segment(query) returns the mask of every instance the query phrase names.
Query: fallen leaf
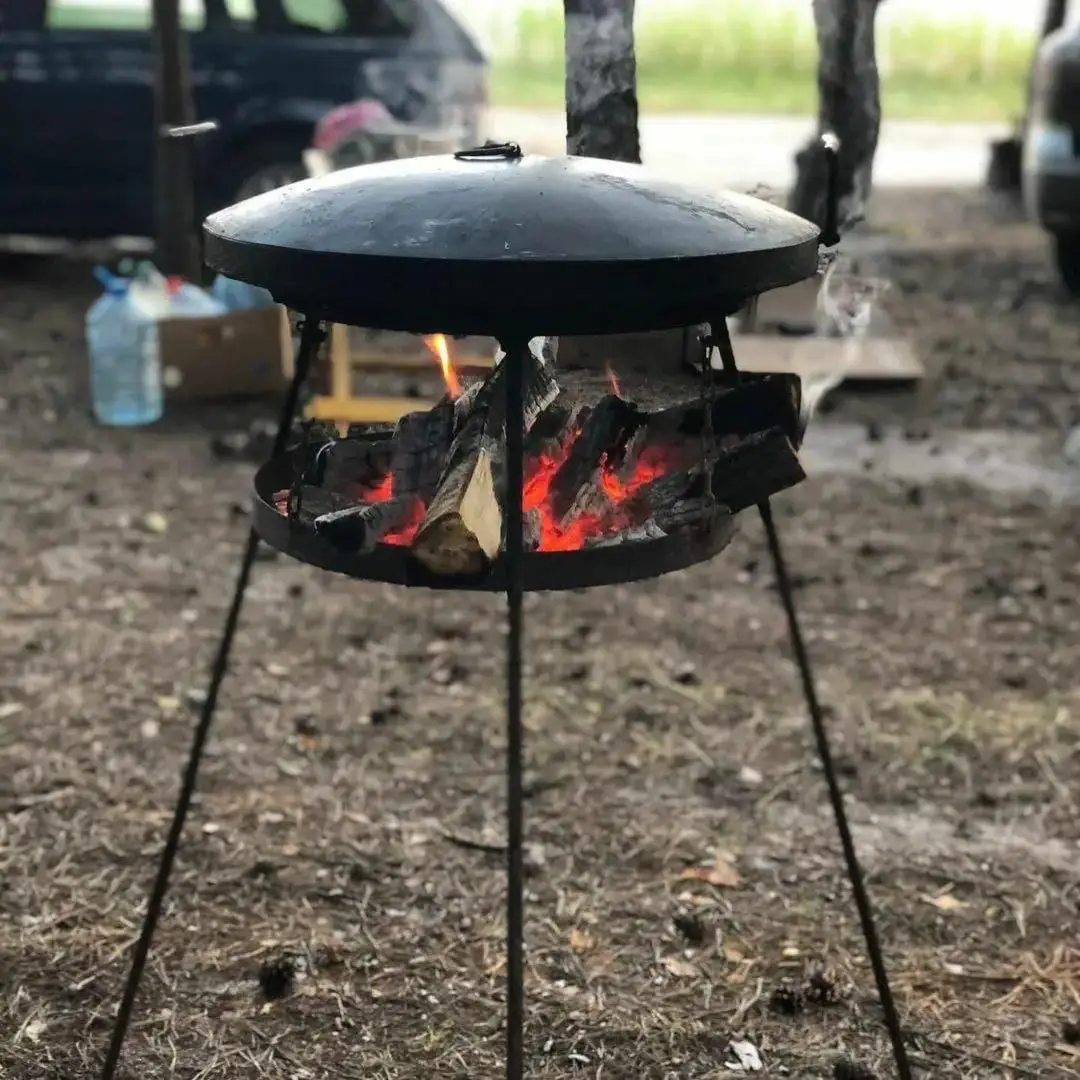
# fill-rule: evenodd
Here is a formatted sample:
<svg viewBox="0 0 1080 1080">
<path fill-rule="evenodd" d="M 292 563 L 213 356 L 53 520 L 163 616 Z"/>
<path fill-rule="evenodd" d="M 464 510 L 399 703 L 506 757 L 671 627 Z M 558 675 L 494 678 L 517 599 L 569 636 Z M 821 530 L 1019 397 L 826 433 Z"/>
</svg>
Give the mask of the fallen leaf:
<svg viewBox="0 0 1080 1080">
<path fill-rule="evenodd" d="M 181 700 L 175 696 L 167 695 L 158 697 L 157 702 L 158 708 L 164 713 L 175 713 L 181 708 Z"/>
<path fill-rule="evenodd" d="M 202 832 L 205 834 L 212 835 L 221 832 L 221 825 L 213 822 L 207 822 L 202 827 Z"/>
<path fill-rule="evenodd" d="M 923 899 L 928 903 L 943 911 L 950 911 L 960 909 L 969 906 L 950 893 L 945 893 L 935 896 L 928 896 Z"/>
<path fill-rule="evenodd" d="M 272 662 L 267 664 L 265 669 L 268 674 L 275 677 L 283 677 L 288 674 L 288 670 L 286 666 Z"/>
<path fill-rule="evenodd" d="M 761 1072 L 763 1067 L 758 1050 L 752 1043 L 745 1041 L 733 1041 L 728 1048 L 737 1061 L 725 1063 L 727 1069 L 737 1072 Z"/>
<path fill-rule="evenodd" d="M 667 957 L 664 961 L 664 965 L 668 972 L 675 977 L 682 978 L 691 978 L 697 976 L 699 972 L 695 965 L 678 957 Z"/>
<path fill-rule="evenodd" d="M 781 955 L 785 959 L 794 959 L 801 956 L 801 951 L 798 947 L 792 946 L 787 946 L 782 949 Z"/>
<path fill-rule="evenodd" d="M 158 512 L 150 512 L 145 515 L 142 520 L 142 525 L 145 531 L 156 534 L 164 534 L 168 528 L 168 522 L 165 516 Z"/>
<path fill-rule="evenodd" d="M 593 948 L 594 942 L 592 938 L 585 932 L 573 927 L 570 933 L 570 947 L 576 951 L 584 952 Z"/>
<path fill-rule="evenodd" d="M 679 880 L 697 880 L 716 887 L 734 888 L 742 883 L 741 877 L 733 865 L 722 855 L 718 855 L 711 866 L 699 866 L 687 868 L 679 874 Z"/>
<path fill-rule="evenodd" d="M 722 946 L 722 952 L 725 959 L 731 963 L 740 963 L 746 959 L 746 954 L 743 948 L 737 943 L 725 940 Z"/>
<path fill-rule="evenodd" d="M 5 720 L 23 711 L 24 707 L 22 704 L 11 702 L 0 704 L 0 720 Z"/>
</svg>

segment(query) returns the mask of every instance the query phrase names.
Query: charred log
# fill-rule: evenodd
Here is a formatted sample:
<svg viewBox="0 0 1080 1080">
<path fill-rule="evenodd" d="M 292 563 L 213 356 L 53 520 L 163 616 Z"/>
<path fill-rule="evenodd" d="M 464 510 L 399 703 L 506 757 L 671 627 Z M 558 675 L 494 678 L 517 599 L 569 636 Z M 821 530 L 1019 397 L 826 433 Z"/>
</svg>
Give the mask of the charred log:
<svg viewBox="0 0 1080 1080">
<path fill-rule="evenodd" d="M 622 463 L 627 446 L 647 417 L 636 406 L 615 395 L 607 395 L 586 416 L 567 457 L 552 480 L 550 506 L 556 519 L 562 519 L 569 515 L 574 504 L 603 463 L 615 469 Z"/>
<path fill-rule="evenodd" d="M 640 543 L 655 540 L 664 539 L 667 535 L 664 529 L 652 518 L 641 524 L 624 530 L 614 535 L 591 539 L 586 542 L 586 547 L 607 547 L 616 546 L 626 543 Z"/>
<path fill-rule="evenodd" d="M 454 575 L 478 575 L 486 572 L 500 549 L 503 527 L 501 490 L 501 467 L 505 441 L 506 391 L 505 384 L 506 360 L 502 361 L 476 391 L 467 416 L 453 440 L 443 470 L 412 544 L 412 555 L 431 573 Z M 526 433 L 539 415 L 556 399 L 559 390 L 550 366 L 542 360 L 540 349 L 526 351 L 524 416 Z"/>
<path fill-rule="evenodd" d="M 789 436 L 778 428 L 752 436 L 735 448 L 722 456 L 714 465 L 711 476 L 711 489 L 713 497 L 733 514 L 760 503 L 768 498 L 801 482 L 806 476 Z"/>
<path fill-rule="evenodd" d="M 389 473 L 396 446 L 390 437 L 385 441 L 375 441 L 346 437 L 327 444 L 320 451 L 312 471 L 312 481 L 325 489 L 342 493 L 375 487 Z"/>
<path fill-rule="evenodd" d="M 383 502 L 352 506 L 332 511 L 314 519 L 315 531 L 340 549 L 354 553 L 369 553 L 381 538 L 410 524 L 420 512 L 420 505 L 413 495 L 394 497 Z"/>
<path fill-rule="evenodd" d="M 425 504 L 435 492 L 454 437 L 455 423 L 455 404 L 444 400 L 428 411 L 406 414 L 398 422 L 395 438 L 396 449 L 391 470 L 393 491 L 395 495 L 419 497 Z"/>
<path fill-rule="evenodd" d="M 702 466 L 698 464 L 688 468 L 674 470 L 641 487 L 631 502 L 633 518 L 653 517 L 665 530 L 690 522 L 692 515 L 691 503 L 712 501 L 735 514 L 805 480 L 805 473 L 790 439 L 784 431 L 777 428 L 768 431 L 752 433 L 722 453 L 707 468 L 711 488 L 706 492 Z"/>
<path fill-rule="evenodd" d="M 794 442 L 800 437 L 801 381 L 799 376 L 791 374 L 775 374 L 745 381 L 732 386 L 715 387 L 711 411 L 713 433 L 718 439 L 726 435 L 746 436 L 776 427 L 785 432 Z M 651 438 L 661 433 L 698 438 L 703 435 L 705 415 L 704 402 L 697 402 L 659 411 L 649 416 L 648 429 Z"/>
</svg>

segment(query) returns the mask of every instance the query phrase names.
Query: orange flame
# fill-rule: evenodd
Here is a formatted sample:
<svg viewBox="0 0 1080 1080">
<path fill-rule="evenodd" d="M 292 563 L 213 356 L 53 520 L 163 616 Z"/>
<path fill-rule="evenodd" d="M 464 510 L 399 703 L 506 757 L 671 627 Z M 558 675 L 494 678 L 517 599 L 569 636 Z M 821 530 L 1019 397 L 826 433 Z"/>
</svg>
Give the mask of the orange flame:
<svg viewBox="0 0 1080 1080">
<path fill-rule="evenodd" d="M 617 397 L 622 397 L 619 383 L 616 375 L 609 363 L 606 363 L 605 369 L 611 393 Z"/>
<path fill-rule="evenodd" d="M 442 376 L 448 392 L 452 399 L 458 398 L 462 392 L 462 385 L 454 369 L 446 336 L 441 333 L 423 337 L 426 346 L 439 363 Z"/>
</svg>

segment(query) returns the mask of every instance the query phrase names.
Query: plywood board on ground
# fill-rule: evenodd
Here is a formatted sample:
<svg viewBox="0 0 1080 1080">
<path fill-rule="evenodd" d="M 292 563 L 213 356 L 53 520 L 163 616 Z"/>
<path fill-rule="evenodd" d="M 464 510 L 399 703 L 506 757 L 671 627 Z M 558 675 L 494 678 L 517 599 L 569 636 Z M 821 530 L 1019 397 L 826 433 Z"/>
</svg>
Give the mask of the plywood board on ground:
<svg viewBox="0 0 1080 1080">
<path fill-rule="evenodd" d="M 821 279 L 816 275 L 794 285 L 769 291 L 760 295 L 757 304 L 756 327 L 762 329 L 782 324 L 798 327 L 813 327 L 815 323 L 817 300 Z"/>
<path fill-rule="evenodd" d="M 737 364 L 741 370 L 760 373 L 791 372 L 804 377 L 840 373 L 847 379 L 877 381 L 919 381 L 925 376 L 925 368 L 908 341 L 896 338 L 841 339 L 837 338 L 778 336 L 759 334 L 734 335 L 733 344 Z"/>
</svg>

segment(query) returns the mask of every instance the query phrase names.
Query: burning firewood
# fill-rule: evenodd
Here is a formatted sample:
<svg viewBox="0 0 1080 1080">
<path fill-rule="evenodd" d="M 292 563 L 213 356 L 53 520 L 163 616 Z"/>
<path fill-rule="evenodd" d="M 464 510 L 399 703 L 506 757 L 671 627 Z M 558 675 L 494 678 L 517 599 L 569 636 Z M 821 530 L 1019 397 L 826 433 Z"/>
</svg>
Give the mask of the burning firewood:
<svg viewBox="0 0 1080 1080">
<path fill-rule="evenodd" d="M 337 510 L 318 516 L 314 522 L 315 530 L 341 549 L 356 552 L 370 551 L 383 535 L 399 531 L 415 521 L 427 500 L 432 496 L 453 437 L 454 419 L 454 403 L 447 399 L 429 410 L 407 414 L 398 422 L 392 444 L 389 473 L 390 483 L 389 498 Z M 369 450 L 369 458 L 376 453 L 376 445 Z M 338 454 L 346 460 L 348 454 Z"/>
<path fill-rule="evenodd" d="M 599 401 L 586 417 L 568 455 L 552 481 L 550 504 L 555 518 L 563 519 L 570 515 L 576 504 L 583 511 L 590 500 L 583 501 L 582 494 L 604 461 L 614 468 L 621 462 L 628 444 L 645 419 L 645 415 L 633 404 L 615 395 L 608 395 Z"/>
<path fill-rule="evenodd" d="M 454 575 L 482 574 L 496 557 L 502 544 L 503 526 L 501 469 L 505 447 L 506 393 L 506 361 L 497 364 L 485 382 L 475 391 L 468 414 L 455 435 L 435 491 L 411 545 L 412 555 L 431 573 Z M 535 339 L 527 351 L 524 375 L 524 433 L 560 393 L 550 366 L 542 356 L 542 339 Z"/>
<path fill-rule="evenodd" d="M 414 495 L 392 497 L 387 501 L 352 506 L 326 513 L 316 518 L 314 523 L 317 532 L 339 548 L 355 552 L 367 552 L 372 550 L 379 539 L 385 535 L 405 528 L 418 514 L 421 504 Z"/>
</svg>

